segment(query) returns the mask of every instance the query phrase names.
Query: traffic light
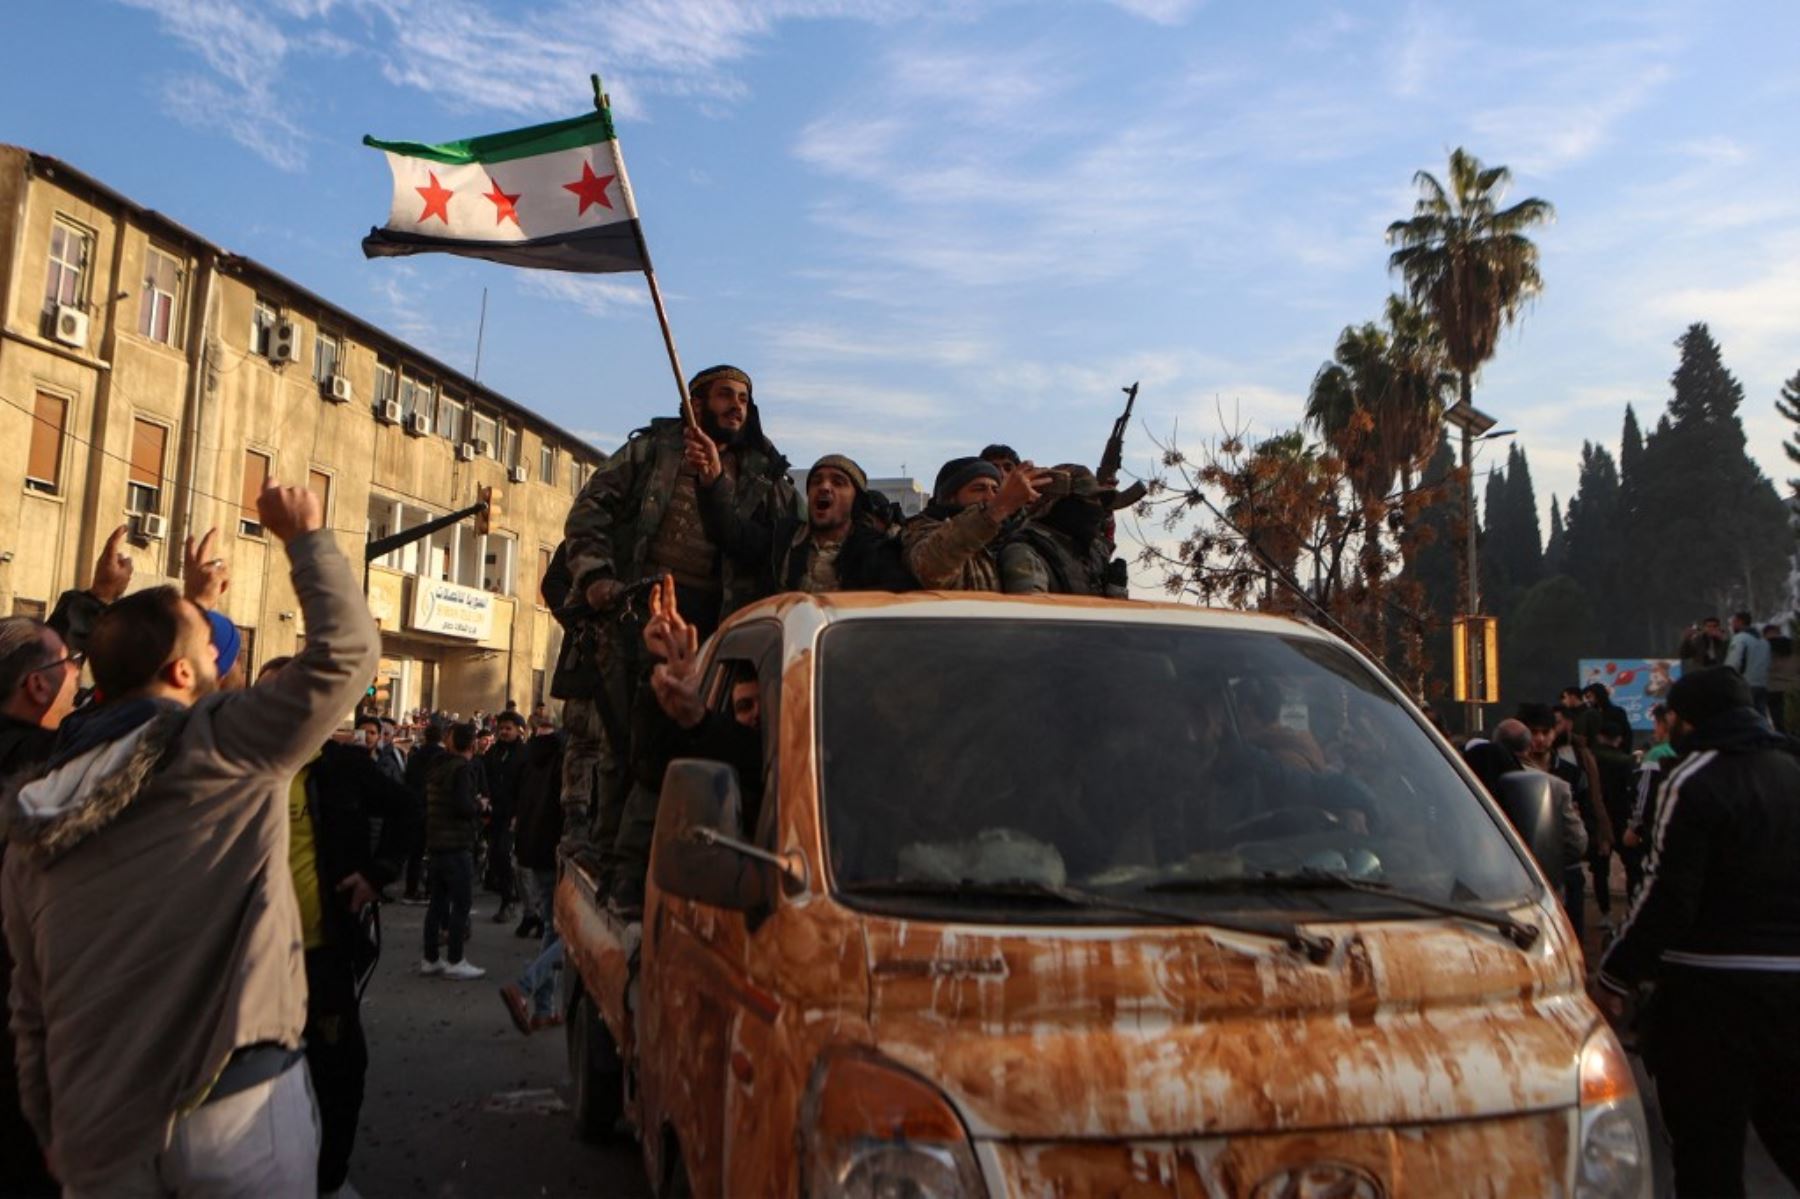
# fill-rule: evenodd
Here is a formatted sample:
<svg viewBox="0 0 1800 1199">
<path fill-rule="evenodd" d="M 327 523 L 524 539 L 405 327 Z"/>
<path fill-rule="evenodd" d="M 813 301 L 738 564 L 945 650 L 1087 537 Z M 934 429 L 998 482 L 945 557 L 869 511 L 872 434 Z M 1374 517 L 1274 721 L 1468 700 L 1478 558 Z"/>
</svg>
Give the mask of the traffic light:
<svg viewBox="0 0 1800 1199">
<path fill-rule="evenodd" d="M 480 535 L 486 535 L 500 523 L 502 494 L 492 486 L 484 485 L 478 488 L 478 502 L 482 507 L 474 519 L 474 531 Z"/>
</svg>

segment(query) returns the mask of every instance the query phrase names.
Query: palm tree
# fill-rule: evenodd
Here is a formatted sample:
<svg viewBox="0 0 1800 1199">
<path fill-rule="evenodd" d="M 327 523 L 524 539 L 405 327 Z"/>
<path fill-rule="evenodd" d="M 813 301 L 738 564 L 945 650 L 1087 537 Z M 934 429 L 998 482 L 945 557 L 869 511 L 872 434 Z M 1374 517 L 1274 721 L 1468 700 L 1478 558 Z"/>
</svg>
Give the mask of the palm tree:
<svg viewBox="0 0 1800 1199">
<path fill-rule="evenodd" d="M 1459 146 L 1449 157 L 1449 189 L 1429 172 L 1420 171 L 1413 178 L 1421 193 L 1412 218 L 1390 224 L 1386 238 L 1399 246 L 1390 256 L 1389 269 L 1403 275 L 1410 298 L 1424 309 L 1441 334 L 1447 359 L 1459 375 L 1462 402 L 1472 401 L 1472 377 L 1494 353 L 1500 326 L 1513 323 L 1525 302 L 1541 290 L 1537 247 L 1525 232 L 1555 217 L 1549 202 L 1532 197 L 1500 210 L 1496 204 L 1512 179 L 1506 167 L 1487 167 Z"/>
<path fill-rule="evenodd" d="M 1307 419 L 1320 433 L 1341 462 L 1359 506 L 1363 544 L 1358 565 L 1363 585 L 1372 600 L 1368 613 L 1372 643 L 1380 644 L 1382 623 L 1379 594 L 1384 573 L 1380 542 L 1381 517 L 1395 473 L 1394 461 L 1383 445 L 1377 415 L 1391 403 L 1396 390 L 1388 336 L 1371 322 L 1344 328 L 1337 342 L 1333 359 L 1317 371 L 1308 396 Z"/>
<path fill-rule="evenodd" d="M 1379 404 L 1376 418 L 1383 445 L 1383 454 L 1401 476 L 1403 495 L 1412 492 L 1413 473 L 1434 453 L 1439 439 L 1446 397 L 1455 391 L 1458 379 L 1448 368 L 1442 336 L 1425 312 L 1402 296 L 1389 295 L 1385 310 L 1391 389 L 1384 403 Z"/>
</svg>

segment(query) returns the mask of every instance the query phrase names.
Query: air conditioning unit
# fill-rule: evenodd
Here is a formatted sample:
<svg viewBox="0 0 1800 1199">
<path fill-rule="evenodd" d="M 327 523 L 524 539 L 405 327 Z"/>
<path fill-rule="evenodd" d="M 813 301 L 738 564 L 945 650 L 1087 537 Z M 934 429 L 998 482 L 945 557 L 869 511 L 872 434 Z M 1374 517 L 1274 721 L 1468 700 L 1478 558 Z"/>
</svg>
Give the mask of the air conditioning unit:
<svg viewBox="0 0 1800 1199">
<path fill-rule="evenodd" d="M 79 348 L 85 347 L 88 337 L 89 317 L 77 307 L 66 305 L 57 305 L 55 312 L 53 334 L 56 340 L 72 347 Z"/>
<path fill-rule="evenodd" d="M 425 413 L 415 412 L 406 417 L 405 424 L 405 429 L 408 434 L 419 437 L 428 435 L 430 431 L 429 419 Z"/>
<path fill-rule="evenodd" d="M 511 483 L 518 484 L 522 484 L 527 481 L 526 468 L 522 465 L 514 465 L 508 469 L 508 478 Z"/>
<path fill-rule="evenodd" d="M 299 341 L 300 331 L 296 323 L 287 319 L 281 319 L 274 325 L 270 335 L 269 346 L 269 357 L 273 362 L 282 363 L 297 361 L 300 355 Z"/>
<path fill-rule="evenodd" d="M 477 443 L 465 442 L 458 446 L 457 453 L 459 460 L 466 462 L 473 461 L 477 456 Z"/>
<path fill-rule="evenodd" d="M 327 397 L 334 402 L 347 403 L 353 399 L 353 388 L 350 380 L 345 376 L 333 373 L 326 381 L 323 390 Z"/>
<path fill-rule="evenodd" d="M 389 400 L 381 402 L 377 409 L 377 417 L 383 423 L 390 424 L 399 424 L 401 419 L 401 408 L 399 402 L 395 400 Z"/>
<path fill-rule="evenodd" d="M 141 513 L 136 518 L 138 536 L 148 540 L 161 540 L 167 537 L 167 517 L 156 513 Z"/>
</svg>

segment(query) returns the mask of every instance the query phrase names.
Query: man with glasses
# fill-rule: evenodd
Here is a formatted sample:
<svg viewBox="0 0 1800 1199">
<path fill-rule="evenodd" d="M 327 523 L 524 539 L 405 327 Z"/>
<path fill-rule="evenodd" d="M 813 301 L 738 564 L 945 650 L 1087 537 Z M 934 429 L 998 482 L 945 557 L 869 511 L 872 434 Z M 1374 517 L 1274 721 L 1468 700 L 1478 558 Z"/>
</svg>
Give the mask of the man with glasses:
<svg viewBox="0 0 1800 1199">
<path fill-rule="evenodd" d="M 0 618 L 0 781 L 37 770 L 50 757 L 60 726 L 76 709 L 85 654 L 70 647 L 64 635 L 73 639 L 85 632 L 98 612 L 122 595 L 132 576 L 132 561 L 120 549 L 127 530 L 122 525 L 111 534 L 98 561 L 89 590 L 65 593 L 50 624 L 27 617 Z M 6 1179 L 9 1194 L 55 1196 L 59 1188 L 46 1169 L 44 1155 L 22 1110 L 9 1022 L 0 1018 L 0 1179 Z M 13 967 L 4 939 L 0 937 L 0 998 L 9 991 Z M 4 861 L 5 841 L 0 838 L 0 862 Z"/>
</svg>

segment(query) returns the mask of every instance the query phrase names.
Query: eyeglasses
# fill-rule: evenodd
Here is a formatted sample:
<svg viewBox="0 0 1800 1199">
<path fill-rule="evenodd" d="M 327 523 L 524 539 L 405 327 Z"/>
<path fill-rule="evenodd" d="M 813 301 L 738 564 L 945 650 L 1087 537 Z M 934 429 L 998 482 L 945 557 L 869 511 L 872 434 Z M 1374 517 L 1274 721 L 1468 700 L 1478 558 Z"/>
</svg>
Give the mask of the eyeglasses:
<svg viewBox="0 0 1800 1199">
<path fill-rule="evenodd" d="M 63 658 L 58 659 L 31 669 L 28 673 L 35 673 L 52 669 L 67 664 L 73 665 L 79 670 L 86 660 L 87 655 L 83 652 L 72 652 Z"/>
</svg>

